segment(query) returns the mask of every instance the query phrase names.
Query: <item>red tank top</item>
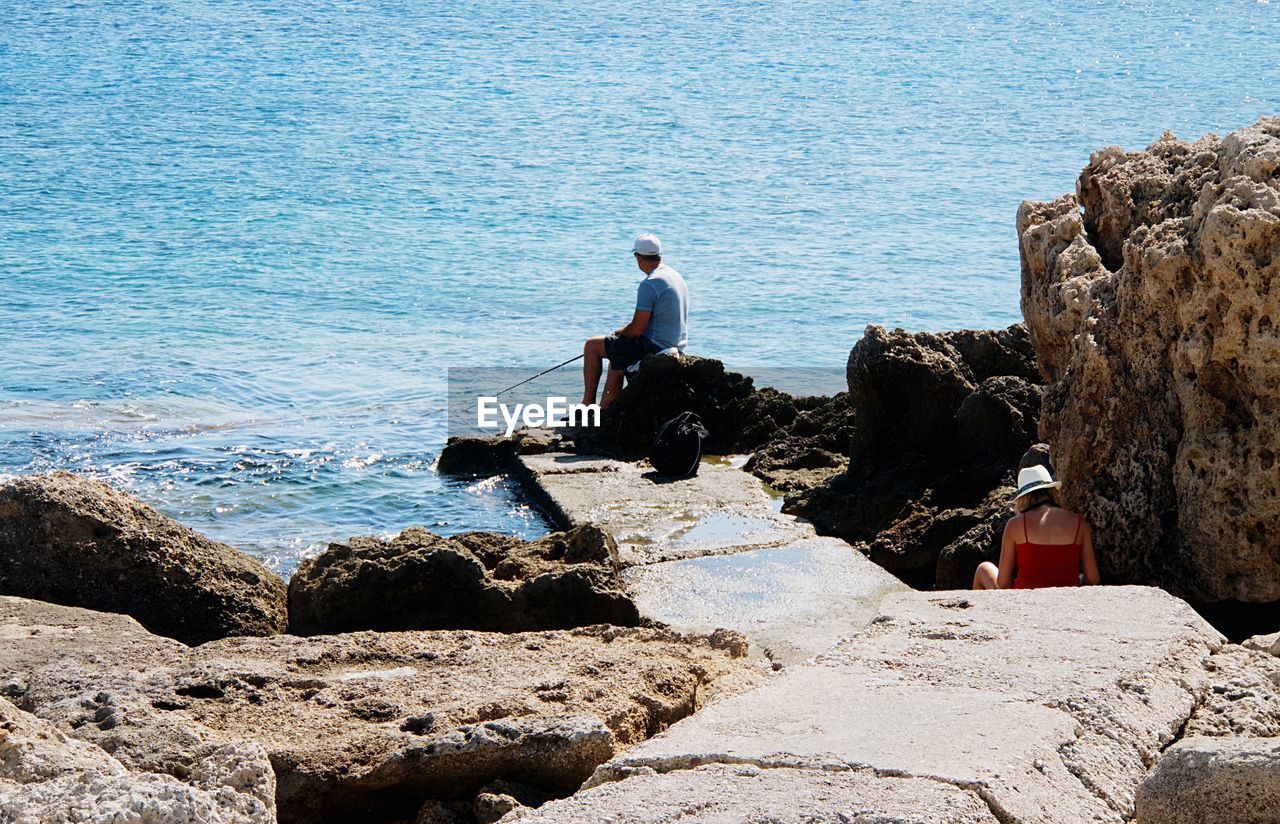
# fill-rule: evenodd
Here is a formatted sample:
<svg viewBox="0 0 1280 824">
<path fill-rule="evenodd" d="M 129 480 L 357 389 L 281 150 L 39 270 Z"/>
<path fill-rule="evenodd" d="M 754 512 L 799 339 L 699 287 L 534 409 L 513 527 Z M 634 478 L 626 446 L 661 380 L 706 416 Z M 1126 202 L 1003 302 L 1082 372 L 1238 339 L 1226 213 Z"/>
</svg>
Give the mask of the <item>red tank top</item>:
<svg viewBox="0 0 1280 824">
<path fill-rule="evenodd" d="M 1027 531 L 1025 514 L 1022 515 L 1024 542 L 1015 544 L 1015 559 L 1016 564 L 1014 589 L 1079 586 L 1079 581 L 1082 546 L 1079 539 L 1083 519 L 1080 515 L 1074 540 L 1072 544 L 1042 544 L 1030 542 Z"/>
</svg>

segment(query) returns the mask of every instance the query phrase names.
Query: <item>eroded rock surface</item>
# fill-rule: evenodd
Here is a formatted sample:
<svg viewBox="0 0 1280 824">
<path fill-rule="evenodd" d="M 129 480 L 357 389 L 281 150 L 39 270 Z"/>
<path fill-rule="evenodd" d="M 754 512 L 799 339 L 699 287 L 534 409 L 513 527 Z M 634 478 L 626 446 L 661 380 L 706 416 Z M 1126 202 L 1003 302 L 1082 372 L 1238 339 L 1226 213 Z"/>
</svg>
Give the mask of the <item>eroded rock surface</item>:
<svg viewBox="0 0 1280 824">
<path fill-rule="evenodd" d="M 1193 737 L 1178 742 L 1167 751 L 1139 788 L 1134 822 L 1141 824 L 1200 824 L 1204 822 L 1274 822 L 1280 820 L 1280 738 L 1234 738 L 1230 739 Z"/>
<path fill-rule="evenodd" d="M 698 784 L 689 774 L 706 765 L 717 765 L 721 795 L 729 805 L 740 793 L 749 805 L 761 782 L 757 774 L 734 776 L 734 767 L 748 763 L 770 776 L 775 769 L 796 770 L 808 780 L 851 771 L 898 779 L 927 779 L 950 787 L 935 801 L 922 793 L 915 815 L 928 820 L 948 820 L 956 809 L 980 816 L 977 799 L 999 820 L 1028 822 L 1099 821 L 1121 822 L 1133 815 L 1136 788 L 1165 746 L 1174 741 L 1209 682 L 1202 663 L 1222 642 L 1222 638 L 1184 603 L 1155 588 L 1091 587 L 997 592 L 892 594 L 885 599 L 877 619 L 810 664 L 787 668 L 780 676 L 746 693 L 719 702 L 600 767 L 583 793 L 540 809 L 534 820 L 574 821 L 583 809 L 598 817 L 644 808 L 645 802 Z M 897 801 L 868 793 L 855 796 L 866 820 L 895 820 Z"/>
<path fill-rule="evenodd" d="M 1164 751 L 1140 787 L 1136 804 L 1137 822 L 1280 821 L 1280 658 L 1271 652 L 1270 637 L 1260 635 L 1241 646 L 1227 645 L 1204 662 L 1209 684 L 1183 732 L 1186 737 Z"/>
<path fill-rule="evenodd" d="M 5 597 L 0 599 L 0 663 L 3 693 L 70 736 L 100 746 L 129 770 L 166 773 L 188 782 L 201 780 L 203 762 L 221 747 L 249 739 L 265 747 L 275 771 L 280 821 L 293 822 L 411 819 L 427 799 L 472 801 L 482 787 L 501 777 L 561 796 L 574 790 L 599 763 L 693 712 L 717 690 L 750 682 L 758 668 L 731 656 L 741 653 L 741 637 L 690 638 L 659 630 L 601 627 L 559 632 L 504 634 L 469 632 L 354 633 L 338 636 L 223 639 L 193 648 L 149 634 L 128 617 Z"/>
<path fill-rule="evenodd" d="M 1189 144 L 1166 135 L 1143 152 L 1126 153 L 1114 147 L 1095 152 L 1080 178 L 1077 192 L 1049 203 L 1024 203 L 1017 214 L 1022 264 L 1022 306 L 1048 385 L 1040 433 L 1053 444 L 1066 505 L 1084 513 L 1092 526 L 1104 580 L 1153 583 L 1199 603 L 1280 601 L 1280 476 L 1275 465 L 1280 449 L 1280 287 L 1280 118 L 1269 118 L 1222 138 L 1210 135 Z"/>
<path fill-rule="evenodd" d="M 1206 662 L 1211 686 L 1185 728 L 1187 736 L 1244 737 L 1280 737 L 1280 657 L 1230 644 Z"/>
<path fill-rule="evenodd" d="M 275 780 L 265 749 L 247 741 L 218 747 L 193 764 L 187 783 L 164 773 L 131 771 L 98 746 L 67 735 L 59 729 L 0 698 L 0 820 L 14 824 L 42 824 L 56 822 L 132 822 L 136 824 L 275 824 Z"/>
<path fill-rule="evenodd" d="M 473 532 L 445 538 L 419 528 L 408 529 L 390 541 L 367 537 L 331 544 L 325 553 L 302 564 L 289 583 L 290 628 L 294 634 L 307 635 L 365 630 L 472 629 L 504 632 L 567 628 L 592 624 L 636 625 L 640 617 L 618 578 L 618 551 L 613 539 L 597 526 L 585 525 L 530 541 L 496 533 Z"/>
<path fill-rule="evenodd" d="M 284 632 L 287 619 L 284 581 L 260 563 L 226 545 L 211 540 L 162 515 L 133 498 L 98 481 L 60 471 L 54 474 L 25 476 L 0 484 L 0 593 L 131 615 L 153 632 L 193 644 L 228 636 L 261 636 Z"/>
</svg>

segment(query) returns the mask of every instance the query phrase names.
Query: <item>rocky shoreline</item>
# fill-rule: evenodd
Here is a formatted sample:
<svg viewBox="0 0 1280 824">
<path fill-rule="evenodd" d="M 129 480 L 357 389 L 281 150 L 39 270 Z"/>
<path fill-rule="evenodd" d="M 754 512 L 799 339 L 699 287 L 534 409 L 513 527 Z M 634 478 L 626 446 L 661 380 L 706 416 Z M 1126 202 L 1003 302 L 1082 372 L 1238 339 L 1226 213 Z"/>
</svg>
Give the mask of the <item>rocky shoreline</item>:
<svg viewBox="0 0 1280 824">
<path fill-rule="evenodd" d="M 1280 551 L 1280 485 L 1273 473 L 1279 391 L 1270 368 L 1280 262 L 1280 118 L 1190 144 L 1165 137 L 1143 153 L 1096 152 L 1073 195 L 1018 210 L 1025 322 L 1005 330 L 915 333 L 869 327 L 848 355 L 846 392 L 830 398 L 792 398 L 701 358 L 651 358 L 592 433 L 523 432 L 505 440 L 452 440 L 439 461 L 441 473 L 512 473 L 560 531 L 532 542 L 486 532 L 444 537 L 411 526 L 389 541 L 364 536 L 333 543 L 286 582 L 237 550 L 202 537 L 107 485 L 61 472 L 0 483 L 0 821 L 276 822 L 711 821 L 1173 821 L 1280 820 L 1280 640 Z M 1091 520 L 1107 587 L 990 593 L 962 592 L 977 562 L 994 558 L 1018 466 L 1053 461 L 1069 504 Z M 657 424 L 686 409 L 704 417 L 713 456 L 693 480 L 662 484 L 639 462 Z"/>
</svg>

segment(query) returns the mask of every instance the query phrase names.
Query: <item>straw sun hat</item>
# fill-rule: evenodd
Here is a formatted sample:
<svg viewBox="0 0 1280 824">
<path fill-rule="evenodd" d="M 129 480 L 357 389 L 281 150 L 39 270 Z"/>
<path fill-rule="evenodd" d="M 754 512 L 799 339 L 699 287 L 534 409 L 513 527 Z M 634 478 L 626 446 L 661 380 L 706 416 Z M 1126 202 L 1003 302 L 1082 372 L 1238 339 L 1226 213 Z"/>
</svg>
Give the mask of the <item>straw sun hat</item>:
<svg viewBox="0 0 1280 824">
<path fill-rule="evenodd" d="M 1057 489 L 1061 487 L 1061 483 L 1053 480 L 1047 468 L 1041 465 L 1037 465 L 1021 469 L 1018 474 L 1017 483 L 1017 490 L 1013 498 L 1012 503 L 1016 504 L 1019 499 L 1041 489 Z"/>
</svg>

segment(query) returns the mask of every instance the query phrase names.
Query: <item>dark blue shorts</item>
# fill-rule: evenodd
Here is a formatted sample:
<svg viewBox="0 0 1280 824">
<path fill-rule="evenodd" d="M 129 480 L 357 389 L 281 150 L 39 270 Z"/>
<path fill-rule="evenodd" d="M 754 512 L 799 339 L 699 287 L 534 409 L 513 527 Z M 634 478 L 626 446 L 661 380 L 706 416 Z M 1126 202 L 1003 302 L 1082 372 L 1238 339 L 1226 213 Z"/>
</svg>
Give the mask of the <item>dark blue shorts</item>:
<svg viewBox="0 0 1280 824">
<path fill-rule="evenodd" d="M 606 356 L 610 363 L 610 369 L 622 371 L 627 369 L 638 362 L 647 355 L 656 353 L 661 350 L 646 337 L 627 338 L 616 335 L 610 335 L 605 338 Z"/>
</svg>

